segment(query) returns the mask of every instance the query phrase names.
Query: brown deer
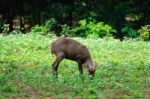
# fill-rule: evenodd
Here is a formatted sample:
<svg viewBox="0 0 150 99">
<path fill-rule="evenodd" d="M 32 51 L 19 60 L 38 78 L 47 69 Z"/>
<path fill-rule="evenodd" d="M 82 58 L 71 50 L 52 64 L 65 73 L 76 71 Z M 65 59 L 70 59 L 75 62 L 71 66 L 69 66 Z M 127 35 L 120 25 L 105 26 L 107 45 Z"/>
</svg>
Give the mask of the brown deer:
<svg viewBox="0 0 150 99">
<path fill-rule="evenodd" d="M 94 76 L 95 70 L 96 70 L 95 65 L 94 65 L 90 54 L 87 48 L 87 47 L 76 41 L 72 39 L 66 37 L 62 37 L 57 40 L 53 42 L 52 41 L 51 48 L 51 53 L 54 54 L 55 54 L 56 58 L 55 62 L 52 65 L 53 72 L 54 76 L 56 76 L 57 78 L 58 72 L 59 71 L 57 71 L 59 63 L 65 58 L 66 59 L 72 60 L 77 62 L 78 63 L 78 67 L 80 74 L 83 74 L 83 68 L 82 64 L 84 64 L 84 63 L 88 66 L 88 70 L 90 75 Z"/>
</svg>

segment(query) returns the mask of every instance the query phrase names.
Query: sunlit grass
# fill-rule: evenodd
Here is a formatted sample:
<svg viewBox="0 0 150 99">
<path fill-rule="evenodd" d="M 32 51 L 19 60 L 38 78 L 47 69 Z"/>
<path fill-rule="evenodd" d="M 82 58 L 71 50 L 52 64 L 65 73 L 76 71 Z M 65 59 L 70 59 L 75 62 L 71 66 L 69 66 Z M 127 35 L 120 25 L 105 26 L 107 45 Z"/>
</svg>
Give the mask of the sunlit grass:
<svg viewBox="0 0 150 99">
<path fill-rule="evenodd" d="M 94 79 L 90 80 L 88 77 L 86 68 L 85 68 L 83 77 L 78 76 L 78 70 L 76 62 L 65 60 L 62 61 L 59 67 L 59 77 L 57 80 L 53 79 L 51 65 L 55 61 L 55 56 L 50 54 L 50 46 L 51 42 L 58 38 L 54 37 L 47 37 L 39 35 L 14 35 L 2 36 L 1 34 L 0 39 L 0 95 L 2 98 L 11 96 L 18 97 L 48 97 L 53 96 L 59 98 L 63 96 L 74 97 L 78 96 L 83 98 L 100 97 L 104 98 L 123 97 L 132 97 L 136 98 L 143 97 L 148 97 L 148 93 L 150 93 L 150 43 L 141 41 L 133 40 L 129 39 L 122 42 L 115 40 L 111 38 L 98 39 L 86 38 L 88 39 L 80 38 L 73 38 L 87 46 L 91 54 L 93 59 L 96 64 L 97 71 Z"/>
</svg>

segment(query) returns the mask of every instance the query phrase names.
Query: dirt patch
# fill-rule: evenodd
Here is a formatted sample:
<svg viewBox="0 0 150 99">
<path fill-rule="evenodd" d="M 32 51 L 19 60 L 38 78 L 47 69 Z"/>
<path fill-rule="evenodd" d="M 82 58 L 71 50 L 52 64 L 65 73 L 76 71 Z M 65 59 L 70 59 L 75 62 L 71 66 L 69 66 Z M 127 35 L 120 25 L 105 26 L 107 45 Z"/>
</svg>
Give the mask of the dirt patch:
<svg viewBox="0 0 150 99">
<path fill-rule="evenodd" d="M 144 91 L 144 95 L 148 97 L 150 97 L 150 91 L 146 91 L 145 93 Z"/>
<path fill-rule="evenodd" d="M 112 99 L 119 99 L 117 98 L 121 99 L 119 98 L 124 98 L 128 96 L 127 94 L 122 92 L 117 92 L 119 93 L 115 93 L 112 97 Z"/>
</svg>

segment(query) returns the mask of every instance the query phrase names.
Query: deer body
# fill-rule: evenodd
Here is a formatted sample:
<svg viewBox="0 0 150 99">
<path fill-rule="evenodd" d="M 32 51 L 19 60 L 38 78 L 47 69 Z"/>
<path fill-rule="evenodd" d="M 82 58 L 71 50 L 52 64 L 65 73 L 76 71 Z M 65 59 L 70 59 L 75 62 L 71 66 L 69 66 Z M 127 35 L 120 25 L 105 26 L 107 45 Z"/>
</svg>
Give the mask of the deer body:
<svg viewBox="0 0 150 99">
<path fill-rule="evenodd" d="M 52 43 L 51 46 L 51 53 L 54 54 L 55 54 L 56 58 L 55 62 L 52 64 L 53 74 L 56 75 L 58 74 L 57 71 L 59 63 L 65 58 L 66 59 L 72 60 L 77 62 L 78 63 L 78 67 L 81 75 L 83 73 L 83 69 L 82 64 L 84 64 L 84 63 L 88 66 L 89 74 L 95 75 L 94 74 L 95 70 L 95 66 L 93 64 L 91 56 L 87 48 L 85 48 L 87 47 L 78 42 L 72 39 L 64 37 L 63 37 L 61 38 L 60 38 Z"/>
</svg>

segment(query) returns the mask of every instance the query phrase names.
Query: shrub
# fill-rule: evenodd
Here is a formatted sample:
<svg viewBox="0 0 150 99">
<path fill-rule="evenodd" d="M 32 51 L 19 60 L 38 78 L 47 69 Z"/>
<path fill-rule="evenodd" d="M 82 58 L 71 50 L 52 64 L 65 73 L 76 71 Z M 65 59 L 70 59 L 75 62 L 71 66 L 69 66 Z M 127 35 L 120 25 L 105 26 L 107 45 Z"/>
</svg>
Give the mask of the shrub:
<svg viewBox="0 0 150 99">
<path fill-rule="evenodd" d="M 1 30 L 2 28 L 2 33 L 8 33 L 9 31 L 9 24 L 6 24 L 2 25 Z"/>
<path fill-rule="evenodd" d="M 23 28 L 22 28 L 19 26 L 18 26 L 14 29 L 12 30 L 14 31 L 10 31 L 10 24 L 1 24 L 0 29 L 1 31 L 0 32 L 2 32 L 4 34 L 9 34 L 7 33 L 12 34 L 18 34 L 22 33 Z"/>
<path fill-rule="evenodd" d="M 141 29 L 140 29 L 137 31 L 141 34 L 140 35 L 139 37 L 143 40 L 146 41 L 150 40 L 150 25 L 144 25 L 146 26 L 142 26 Z"/>
<path fill-rule="evenodd" d="M 47 34 L 48 28 L 44 26 L 41 26 L 37 25 L 33 27 L 32 26 L 31 33 L 38 34 Z"/>
<path fill-rule="evenodd" d="M 71 35 L 72 34 L 76 36 L 78 36 L 87 37 L 92 35 L 93 36 L 103 37 L 108 36 L 106 37 L 112 36 L 115 32 L 116 34 L 116 30 L 111 27 L 110 25 L 104 24 L 104 22 L 91 22 L 93 21 L 88 22 L 85 20 L 80 20 L 79 22 L 79 26 L 76 27 L 71 29 L 70 33 L 71 31 Z"/>
<path fill-rule="evenodd" d="M 67 33 L 71 32 L 70 31 L 70 27 L 66 24 L 62 25 L 61 26 L 62 30 L 61 35 L 69 35 Z"/>
<path fill-rule="evenodd" d="M 31 33 L 36 34 L 46 35 L 53 32 L 52 29 L 54 26 L 55 24 L 56 26 L 56 20 L 53 18 L 51 19 L 46 22 L 44 23 L 46 24 L 40 25 L 42 26 L 36 25 L 33 27 L 32 26 Z"/>
<path fill-rule="evenodd" d="M 124 36 L 132 38 L 134 38 L 138 37 L 138 31 L 129 26 L 124 26 L 121 31 L 123 32 Z"/>
</svg>

